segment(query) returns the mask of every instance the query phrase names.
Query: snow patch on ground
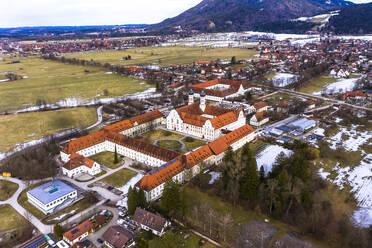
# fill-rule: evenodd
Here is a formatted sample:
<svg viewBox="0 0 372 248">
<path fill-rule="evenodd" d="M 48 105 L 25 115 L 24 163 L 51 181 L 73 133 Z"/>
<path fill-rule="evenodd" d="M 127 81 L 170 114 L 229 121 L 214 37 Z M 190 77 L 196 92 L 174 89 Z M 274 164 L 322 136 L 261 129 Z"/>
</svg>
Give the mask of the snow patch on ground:
<svg viewBox="0 0 372 248">
<path fill-rule="evenodd" d="M 259 170 L 261 166 L 263 166 L 265 170 L 265 175 L 272 171 L 272 168 L 276 161 L 276 159 L 281 152 L 282 152 L 288 157 L 292 155 L 293 151 L 287 149 L 281 146 L 277 145 L 269 145 L 257 155 L 256 156 L 257 165 L 258 169 Z"/>
<path fill-rule="evenodd" d="M 329 172 L 325 172 L 323 168 L 320 168 L 318 172 L 319 176 L 323 179 L 325 180 L 330 174 Z"/>
<path fill-rule="evenodd" d="M 341 129 L 338 133 L 331 137 L 327 140 L 330 144 L 330 148 L 335 150 L 339 147 L 343 147 L 345 150 L 350 151 L 356 151 L 360 150 L 360 147 L 365 144 L 372 144 L 370 141 L 372 138 L 372 131 L 368 131 L 362 132 L 356 131 L 357 126 L 353 125 L 349 131 L 347 128 L 343 127 Z M 346 141 L 341 138 L 346 135 L 347 137 Z"/>
<path fill-rule="evenodd" d="M 351 91 L 354 89 L 355 85 L 355 84 L 359 78 L 353 78 L 349 79 L 340 79 L 335 82 L 328 85 L 323 91 L 315 92 L 314 91 L 313 95 L 321 95 L 322 93 L 323 92 L 327 94 L 339 93 L 343 93 L 347 91 Z"/>
<path fill-rule="evenodd" d="M 209 184 L 213 184 L 214 182 L 220 178 L 221 178 L 222 174 L 219 172 L 209 172 L 210 176 L 211 174 L 211 180 L 210 178 Z"/>
<path fill-rule="evenodd" d="M 64 108 L 84 106 L 101 105 L 100 104 L 114 103 L 119 101 L 128 100 L 142 100 L 155 97 L 160 97 L 162 94 L 156 94 L 156 88 L 150 88 L 142 92 L 139 92 L 132 94 L 122 96 L 115 98 L 104 98 L 92 100 L 87 99 L 73 98 L 67 98 L 59 101 L 54 104 L 50 104 L 39 106 L 33 106 L 14 112 L 17 113 L 31 112 L 38 111 L 44 109 L 53 109 Z"/>
<path fill-rule="evenodd" d="M 126 184 L 119 188 L 118 189 L 123 192 L 123 195 L 127 195 L 128 192 L 130 187 L 134 187 L 134 186 L 143 176 L 143 174 L 139 173 L 138 174 L 130 179 Z"/>
<path fill-rule="evenodd" d="M 76 210 L 75 209 L 73 210 L 68 213 L 66 213 L 56 217 L 56 218 L 51 219 L 50 221 L 56 221 L 54 220 L 60 221 L 61 220 L 66 216 L 70 215 L 75 214 Z"/>
<path fill-rule="evenodd" d="M 283 87 L 287 86 L 296 82 L 298 77 L 295 75 L 287 73 L 278 73 L 272 78 L 273 84 L 274 86 L 279 87 Z"/>
<path fill-rule="evenodd" d="M 334 179 L 329 179 L 327 174 L 321 168 L 318 173 L 324 178 L 338 185 L 341 190 L 343 189 L 345 185 L 349 185 L 351 187 L 351 191 L 354 195 L 360 209 L 354 212 L 352 217 L 355 224 L 360 226 L 365 227 L 372 225 L 372 154 L 367 154 L 364 158 L 359 165 L 354 168 L 347 167 L 341 168 L 338 162 L 333 169 L 333 172 L 337 173 L 337 177 Z"/>
</svg>

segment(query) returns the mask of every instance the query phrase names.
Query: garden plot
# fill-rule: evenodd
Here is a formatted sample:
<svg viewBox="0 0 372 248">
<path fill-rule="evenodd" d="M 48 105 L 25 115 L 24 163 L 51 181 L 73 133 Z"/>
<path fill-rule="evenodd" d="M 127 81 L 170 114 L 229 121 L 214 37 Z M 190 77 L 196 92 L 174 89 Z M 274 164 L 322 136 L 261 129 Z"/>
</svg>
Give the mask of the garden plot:
<svg viewBox="0 0 372 248">
<path fill-rule="evenodd" d="M 256 155 L 257 166 L 259 171 L 261 166 L 263 166 L 265 170 L 265 175 L 272 171 L 272 168 L 276 161 L 276 160 L 280 153 L 284 153 L 287 157 L 291 156 L 293 153 L 293 151 L 287 149 L 281 146 L 277 145 L 268 145 L 260 152 Z"/>
</svg>

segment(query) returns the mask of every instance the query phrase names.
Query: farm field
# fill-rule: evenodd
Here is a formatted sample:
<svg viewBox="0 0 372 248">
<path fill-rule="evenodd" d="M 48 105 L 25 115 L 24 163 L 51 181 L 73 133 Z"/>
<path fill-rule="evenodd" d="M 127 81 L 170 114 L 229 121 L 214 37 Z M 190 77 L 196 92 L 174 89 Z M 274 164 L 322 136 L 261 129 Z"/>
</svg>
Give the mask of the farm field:
<svg viewBox="0 0 372 248">
<path fill-rule="evenodd" d="M 120 187 L 124 185 L 133 177 L 138 173 L 136 173 L 127 169 L 122 169 L 102 179 L 101 182 L 103 182 L 114 187 Z"/>
<path fill-rule="evenodd" d="M 114 74 L 107 74 L 102 70 L 97 68 L 63 64 L 58 62 L 51 61 L 38 58 L 20 58 L 20 63 L 12 64 L 7 64 L 10 60 L 0 62 L 0 77 L 9 71 L 13 72 L 20 76 L 28 77 L 20 80 L 5 82 L 0 83 L 0 112 L 17 110 L 35 106 L 38 100 L 42 100 L 49 104 L 66 101 L 84 101 L 103 98 L 120 96 L 146 90 L 150 86 L 141 80 L 133 79 Z"/>
<path fill-rule="evenodd" d="M 16 192 L 18 188 L 18 184 L 8 181 L 4 180 L 0 180 L 0 201 L 4 201 L 8 199 Z"/>
<path fill-rule="evenodd" d="M 0 231 L 8 230 L 16 228 L 21 227 L 27 223 L 26 219 L 25 219 L 20 215 L 9 205 L 1 205 L 0 208 Z"/>
<path fill-rule="evenodd" d="M 153 64 L 165 65 L 176 64 L 188 64 L 200 60 L 208 60 L 206 61 L 221 59 L 231 60 L 231 56 L 236 56 L 236 60 L 245 59 L 253 59 L 253 57 L 257 52 L 253 50 L 234 48 L 221 48 L 209 49 L 198 47 L 183 47 L 176 46 L 172 47 L 150 47 L 138 48 L 116 51 L 109 51 L 89 52 L 74 54 L 69 54 L 65 57 L 89 60 L 92 59 L 104 63 L 108 63 L 126 65 Z M 130 60 L 123 60 L 122 58 L 127 56 L 130 55 L 132 59 Z"/>
<path fill-rule="evenodd" d="M 12 115 L 4 115 L 0 116 L 0 133 L 5 134 L 0 141 L 0 153 L 9 151 L 16 144 L 32 140 L 37 140 L 44 136 L 56 133 L 62 131 L 81 126 L 84 127 L 91 125 L 97 121 L 96 108 L 89 108 L 81 107 L 83 108 L 64 109 L 55 111 L 37 112 Z"/>
</svg>

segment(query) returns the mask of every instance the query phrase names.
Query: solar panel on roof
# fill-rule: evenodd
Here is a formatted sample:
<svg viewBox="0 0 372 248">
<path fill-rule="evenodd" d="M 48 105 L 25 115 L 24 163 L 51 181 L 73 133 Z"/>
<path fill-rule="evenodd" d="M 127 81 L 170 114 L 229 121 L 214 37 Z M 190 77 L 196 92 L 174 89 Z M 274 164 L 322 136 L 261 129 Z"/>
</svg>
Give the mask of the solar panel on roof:
<svg viewBox="0 0 372 248">
<path fill-rule="evenodd" d="M 44 236 L 42 236 L 31 243 L 26 245 L 26 246 L 23 247 L 25 248 L 35 248 L 48 241 L 46 239 Z"/>
<path fill-rule="evenodd" d="M 178 161 L 178 158 L 175 159 L 163 165 L 155 170 L 151 172 L 150 171 L 150 175 L 152 175 L 156 173 L 170 165 Z"/>
<path fill-rule="evenodd" d="M 81 230 L 79 229 L 75 229 L 71 231 L 71 234 L 75 234 Z"/>
</svg>

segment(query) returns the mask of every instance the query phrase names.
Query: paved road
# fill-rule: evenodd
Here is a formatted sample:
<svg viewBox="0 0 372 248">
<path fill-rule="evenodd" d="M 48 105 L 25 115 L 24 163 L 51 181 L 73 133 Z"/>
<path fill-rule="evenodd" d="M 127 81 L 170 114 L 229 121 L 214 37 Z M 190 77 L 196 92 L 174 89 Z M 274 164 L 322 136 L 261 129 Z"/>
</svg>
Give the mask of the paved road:
<svg viewBox="0 0 372 248">
<path fill-rule="evenodd" d="M 103 107 L 104 106 L 101 106 L 97 108 L 97 115 L 98 119 L 96 123 L 86 128 L 86 130 L 88 130 L 92 129 L 97 126 L 101 124 L 103 119 L 102 111 Z"/>
</svg>

